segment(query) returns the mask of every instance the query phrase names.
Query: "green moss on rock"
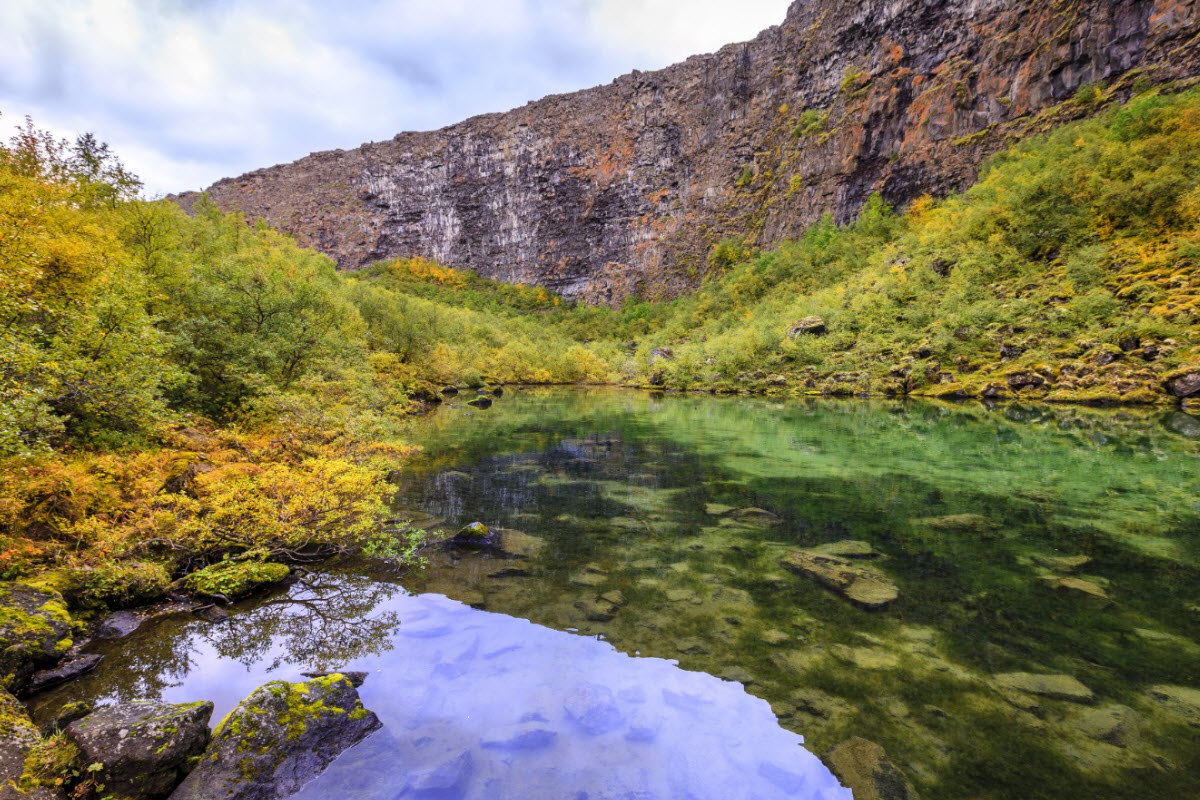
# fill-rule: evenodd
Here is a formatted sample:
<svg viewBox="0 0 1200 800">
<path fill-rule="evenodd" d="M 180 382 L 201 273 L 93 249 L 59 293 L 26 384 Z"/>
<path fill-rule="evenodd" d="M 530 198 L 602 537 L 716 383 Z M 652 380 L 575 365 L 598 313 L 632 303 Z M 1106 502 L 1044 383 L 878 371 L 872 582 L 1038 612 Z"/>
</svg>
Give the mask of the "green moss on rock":
<svg viewBox="0 0 1200 800">
<path fill-rule="evenodd" d="M 180 581 L 181 587 L 187 591 L 209 597 L 224 597 L 234 601 L 260 588 L 277 583 L 288 577 L 290 570 L 286 565 L 274 563 L 251 561 L 234 561 L 230 560 L 211 565 L 188 575 Z"/>
</svg>

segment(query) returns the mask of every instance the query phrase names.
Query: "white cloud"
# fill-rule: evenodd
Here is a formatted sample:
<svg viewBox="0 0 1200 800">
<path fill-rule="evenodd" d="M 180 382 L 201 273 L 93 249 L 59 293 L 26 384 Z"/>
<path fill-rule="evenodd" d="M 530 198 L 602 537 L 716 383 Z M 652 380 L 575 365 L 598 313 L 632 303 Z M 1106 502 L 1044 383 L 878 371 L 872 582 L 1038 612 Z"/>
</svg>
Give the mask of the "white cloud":
<svg viewBox="0 0 1200 800">
<path fill-rule="evenodd" d="M 313 150 L 349 147 L 404 131 L 437 128 L 479 113 L 506 110 L 545 95 L 604 83 L 631 69 L 652 69 L 746 38 L 783 19 L 789 0 L 439 0 L 342 0 L 3 0 L 0 13 L 0 128 L 9 128 L 26 115 L 62 136 L 90 130 L 109 142 L 154 193 L 201 187 L 219 178 L 297 158 Z"/>
</svg>

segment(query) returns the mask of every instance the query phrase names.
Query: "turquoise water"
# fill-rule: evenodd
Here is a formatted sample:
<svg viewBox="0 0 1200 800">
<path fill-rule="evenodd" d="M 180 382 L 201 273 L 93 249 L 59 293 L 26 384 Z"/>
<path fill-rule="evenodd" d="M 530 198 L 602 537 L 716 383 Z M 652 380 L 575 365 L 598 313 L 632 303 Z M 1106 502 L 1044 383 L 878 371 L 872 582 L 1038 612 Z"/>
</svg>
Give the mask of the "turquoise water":
<svg viewBox="0 0 1200 800">
<path fill-rule="evenodd" d="M 846 401 L 776 402 L 764 399 L 663 396 L 608 390 L 535 390 L 509 393 L 490 411 L 448 407 L 419 425 L 412 438 L 427 449 L 397 493 L 397 512 L 425 527 L 451 529 L 474 520 L 512 532 L 522 559 L 473 556 L 439 558 L 415 585 L 554 628 L 603 637 L 624 652 L 678 659 L 683 667 L 741 681 L 819 753 L 853 735 L 877 741 L 926 798 L 1200 797 L 1200 421 L 1179 412 Z M 872 555 L 845 561 L 895 585 L 900 597 L 883 609 L 870 611 L 783 564 L 789 552 L 819 550 Z M 1034 691 L 1026 674 L 1072 677 L 1090 696 L 1069 699 Z M 602 598 L 618 591 L 619 606 Z"/>
<path fill-rule="evenodd" d="M 218 717 L 262 681 L 327 667 L 367 669 L 363 698 L 388 727 L 338 762 L 305 796 L 661 797 L 807 796 L 832 789 L 828 774 L 797 743 L 818 754 L 855 735 L 878 742 L 924 798 L 1200 798 L 1200 420 L 1179 412 L 1032 407 L 662 396 L 612 390 L 510 390 L 489 411 L 450 406 L 414 423 L 410 439 L 425 451 L 404 469 L 394 503 L 396 518 L 450 532 L 477 520 L 501 532 L 497 549 L 479 552 L 433 550 L 424 572 L 398 576 L 377 565 L 340 564 L 275 595 L 240 605 L 229 623 L 211 625 L 186 616 L 163 620 L 111 644 L 98 671 L 39 700 L 41 715 L 68 698 L 215 699 Z M 840 565 L 878 591 L 867 599 L 795 566 L 817 559 Z M 581 689 L 609 720 L 593 736 L 568 709 Z"/>
</svg>

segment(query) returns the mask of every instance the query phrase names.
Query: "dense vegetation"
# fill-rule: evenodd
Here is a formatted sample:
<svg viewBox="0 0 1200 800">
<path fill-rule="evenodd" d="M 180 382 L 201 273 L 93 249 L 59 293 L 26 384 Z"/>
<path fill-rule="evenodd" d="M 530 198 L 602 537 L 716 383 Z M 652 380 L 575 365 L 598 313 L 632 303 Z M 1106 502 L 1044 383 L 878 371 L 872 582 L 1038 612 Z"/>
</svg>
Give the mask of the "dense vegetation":
<svg viewBox="0 0 1200 800">
<path fill-rule="evenodd" d="M 420 535 L 384 531 L 385 476 L 410 452 L 399 436 L 403 417 L 437 400 L 444 384 L 619 382 L 679 389 L 1032 397 L 1084 402 L 1163 402 L 1165 381 L 1200 365 L 1196 265 L 1200 257 L 1200 92 L 1153 93 L 1017 145 L 991 162 L 971 191 L 942 201 L 921 199 L 899 214 L 876 196 L 849 227 L 824 219 L 798 239 L 761 253 L 729 240 L 714 247 L 701 288 L 670 303 L 634 303 L 617 310 L 568 305 L 543 289 L 500 284 L 418 258 L 382 263 L 356 274 L 338 273 L 329 259 L 202 201 L 191 217 L 169 202 L 138 200 L 139 184 L 95 138 L 62 143 L 26 124 L 0 154 L 0 505 L 0 578 L 42 576 L 79 608 L 115 606 L 154 598 L 172 579 L 223 559 L 292 561 L 355 548 L 403 559 L 418 545 Z"/>
</svg>

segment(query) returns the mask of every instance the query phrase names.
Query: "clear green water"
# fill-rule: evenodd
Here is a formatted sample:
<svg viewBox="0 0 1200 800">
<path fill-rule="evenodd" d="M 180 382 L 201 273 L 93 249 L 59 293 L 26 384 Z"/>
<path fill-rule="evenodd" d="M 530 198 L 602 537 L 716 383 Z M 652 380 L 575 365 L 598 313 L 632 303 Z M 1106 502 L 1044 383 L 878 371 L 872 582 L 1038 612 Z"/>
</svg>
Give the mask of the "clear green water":
<svg viewBox="0 0 1200 800">
<path fill-rule="evenodd" d="M 607 649 L 557 629 L 602 639 L 624 653 L 678 660 L 680 667 L 740 682 L 817 754 L 853 735 L 879 742 L 926 799 L 1200 798 L 1200 420 L 1178 412 L 845 401 L 777 402 L 763 399 L 649 395 L 615 390 L 511 390 L 488 411 L 450 406 L 413 423 L 411 439 L 426 449 L 404 472 L 395 501 L 397 517 L 452 532 L 474 520 L 502 530 L 507 554 L 435 553 L 424 573 L 398 577 L 375 565 L 335 564 L 272 596 L 242 603 L 222 625 L 177 615 L 145 626 L 127 639 L 92 645 L 107 657 L 96 671 L 37 699 L 35 713 L 44 718 L 66 699 L 215 699 L 218 718 L 259 683 L 317 667 L 371 670 L 362 697 L 396 733 L 427 723 L 429 698 L 453 648 L 433 642 L 429 653 L 411 644 L 435 611 L 449 636 L 516 637 L 508 644 L 554 662 L 564 681 L 606 680 L 616 668 L 654 695 L 659 683 L 692 679 L 644 661 L 613 662 Z M 780 564 L 787 553 L 859 541 L 879 556 L 853 563 L 895 583 L 901 596 L 884 610 L 869 611 Z M 372 739 L 314 785 L 311 796 L 384 797 L 410 765 L 400 737 Z M 513 688 L 496 698 L 489 655 L 452 669 L 464 682 L 438 695 L 475 709 L 471 714 L 430 713 L 467 740 L 521 702 Z M 1032 694 L 996 677 L 1010 672 L 1070 676 L 1093 694 L 1088 702 Z M 751 735 L 775 742 L 770 712 L 765 720 L 740 714 L 729 721 L 730 743 Z M 687 753 L 689 736 L 716 753 L 711 726 L 673 733 L 671 753 Z M 596 760 L 582 785 L 597 787 L 614 772 Z M 441 594 L 514 619 L 444 605 L 430 594 Z M 471 781 L 499 763 L 479 755 Z M 704 691 L 720 697 L 731 684 L 712 681 Z M 706 778 L 695 764 L 679 774 Z M 359 786 L 371 774 L 380 785 Z"/>
<path fill-rule="evenodd" d="M 512 390 L 489 411 L 447 407 L 415 426 L 412 439 L 426 448 L 397 495 L 398 514 L 450 530 L 473 520 L 526 534 L 524 559 L 441 555 L 411 586 L 560 629 L 601 636 L 625 652 L 677 659 L 684 668 L 740 680 L 818 753 L 854 734 L 881 743 L 925 798 L 1200 797 L 1200 420 L 1176 412 L 842 401 L 778 402 L 763 399 L 649 395 L 610 390 Z M 894 581 L 902 596 L 886 610 L 867 611 L 779 564 L 784 553 L 844 541 L 864 541 L 882 556 L 859 564 Z M 1011 690 L 994 676 L 1014 672 L 1071 675 L 1094 693 L 1088 703 Z M 737 509 L 767 510 L 779 519 L 738 520 Z M 618 608 L 596 598 L 615 590 L 624 597 Z"/>
</svg>

